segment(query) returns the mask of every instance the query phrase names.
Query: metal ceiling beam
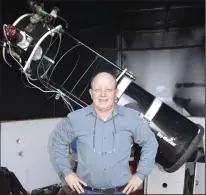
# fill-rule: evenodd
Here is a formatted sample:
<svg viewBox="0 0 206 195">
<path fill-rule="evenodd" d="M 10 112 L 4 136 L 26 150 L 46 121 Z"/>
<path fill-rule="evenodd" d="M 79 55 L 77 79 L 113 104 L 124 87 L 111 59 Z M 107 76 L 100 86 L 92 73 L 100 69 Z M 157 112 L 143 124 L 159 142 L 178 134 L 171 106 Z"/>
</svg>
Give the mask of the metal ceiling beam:
<svg viewBox="0 0 206 195">
<path fill-rule="evenodd" d="M 142 51 L 157 50 L 164 50 L 179 49 L 195 48 L 203 48 L 206 46 L 202 44 L 197 44 L 195 45 L 190 45 L 186 46 L 186 45 L 181 46 L 177 46 L 163 47 L 155 47 L 139 48 L 122 48 L 121 50 L 122 52 L 127 51 Z M 117 52 L 120 50 L 117 48 L 93 48 L 94 50 L 105 51 L 110 51 Z"/>
</svg>

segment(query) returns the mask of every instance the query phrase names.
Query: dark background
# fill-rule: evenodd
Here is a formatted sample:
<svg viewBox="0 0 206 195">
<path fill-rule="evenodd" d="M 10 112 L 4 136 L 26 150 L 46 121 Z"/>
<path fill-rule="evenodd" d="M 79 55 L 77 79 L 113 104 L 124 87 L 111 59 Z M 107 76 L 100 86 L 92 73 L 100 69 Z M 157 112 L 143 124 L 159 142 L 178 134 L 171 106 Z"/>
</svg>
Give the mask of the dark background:
<svg viewBox="0 0 206 195">
<path fill-rule="evenodd" d="M 176 88 L 163 96 L 175 98 L 181 101 L 181 105 L 185 107 L 189 111 L 192 116 L 205 116 L 203 96 L 204 86 L 194 86 L 193 89 L 198 88 L 199 91 L 183 92 L 177 92 L 178 87 L 177 82 L 183 81 L 194 82 L 204 85 L 205 81 L 202 75 L 198 76 L 197 73 L 191 74 L 197 69 L 205 71 L 204 56 L 205 39 L 204 35 L 205 21 L 205 6 L 204 1 L 170 1 L 166 0 L 162 1 L 93 1 L 55 1 L 45 0 L 45 9 L 49 11 L 55 6 L 61 9 L 59 15 L 67 20 L 69 25 L 69 31 L 84 43 L 121 67 L 130 69 L 137 77 L 137 83 L 151 93 L 158 96 L 152 84 L 158 79 L 161 72 L 172 81 L 172 85 L 168 84 L 168 88 Z M 1 93 L 1 120 L 13 120 L 56 117 L 61 117 L 67 114 L 68 110 L 61 100 L 56 101 L 54 97 L 48 99 L 45 94 L 37 90 L 26 87 L 22 81 L 20 72 L 17 72 L 18 68 L 10 68 L 1 59 L 0 65 L 1 69 L 0 81 L 2 86 Z M 12 5 L 12 0 L 4 0 L 2 4 L 3 9 L 2 20 L 3 24 L 13 23 L 21 14 L 28 13 L 27 2 L 22 0 L 18 2 L 19 7 Z M 81 63 L 82 71 L 94 58 L 82 50 L 82 54 L 87 60 Z M 111 66 L 103 60 L 99 60 L 97 70 L 110 70 Z M 176 79 L 175 72 L 180 73 L 175 66 L 180 66 L 186 64 L 178 78 L 187 75 L 186 79 Z M 74 79 L 80 77 L 81 73 L 81 67 L 73 75 Z M 82 83 L 75 95 L 78 96 L 85 87 Z M 66 60 L 61 63 L 67 65 L 69 61 Z M 67 70 L 69 75 L 69 69 L 63 69 L 62 74 Z M 71 82 L 67 87 L 68 89 L 72 88 Z M 78 55 L 69 56 L 76 59 Z M 156 77 L 151 79 L 151 75 L 156 75 Z M 150 65 L 156 68 L 151 70 Z M 178 62 L 174 67 L 174 61 Z M 199 63 L 196 69 L 195 63 Z M 186 52 L 188 57 L 184 58 Z M 155 65 L 155 60 L 159 62 Z M 160 61 L 164 66 L 160 66 Z M 187 64 L 192 64 L 186 68 Z M 89 99 L 85 99 L 89 104 Z M 173 75 L 170 71 L 174 71 Z M 165 73 L 164 69 L 168 70 Z M 171 64 L 167 66 L 164 64 Z M 197 77 L 199 79 L 192 79 Z M 67 42 L 62 43 L 67 44 Z"/>
</svg>

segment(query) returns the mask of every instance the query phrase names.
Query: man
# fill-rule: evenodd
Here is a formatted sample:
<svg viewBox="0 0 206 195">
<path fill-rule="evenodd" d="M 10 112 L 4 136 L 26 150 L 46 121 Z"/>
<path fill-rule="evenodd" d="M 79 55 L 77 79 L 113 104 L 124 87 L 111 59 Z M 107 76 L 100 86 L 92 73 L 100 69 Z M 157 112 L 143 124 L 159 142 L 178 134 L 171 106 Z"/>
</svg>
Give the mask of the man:
<svg viewBox="0 0 206 195">
<path fill-rule="evenodd" d="M 93 101 L 92 105 L 86 107 L 75 111 L 68 114 L 67 118 L 57 127 L 56 132 L 53 138 L 53 145 L 52 145 L 55 161 L 60 170 L 64 176 L 66 182 L 70 188 L 78 193 L 99 193 L 110 192 L 110 194 L 115 193 L 124 193 L 128 194 L 137 190 L 141 185 L 144 179 L 151 171 L 154 165 L 158 146 L 155 136 L 148 126 L 140 117 L 138 112 L 132 109 L 120 106 L 116 104 L 117 96 L 118 92 L 116 80 L 111 74 L 105 72 L 101 72 L 94 77 L 91 84 L 90 94 Z M 136 174 L 132 175 L 129 166 L 129 160 L 131 152 L 131 137 L 141 148 L 142 146 L 140 160 L 137 167 Z M 77 137 L 77 153 L 78 165 L 76 173 L 74 173 L 68 159 L 69 158 L 68 145 Z"/>
</svg>

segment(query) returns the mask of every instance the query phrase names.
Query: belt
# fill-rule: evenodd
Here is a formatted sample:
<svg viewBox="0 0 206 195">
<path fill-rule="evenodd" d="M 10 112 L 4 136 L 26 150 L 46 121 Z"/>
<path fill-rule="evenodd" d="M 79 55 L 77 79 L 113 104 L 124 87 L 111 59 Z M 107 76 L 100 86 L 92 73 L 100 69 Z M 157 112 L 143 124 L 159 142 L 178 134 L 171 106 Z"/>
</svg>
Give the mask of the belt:
<svg viewBox="0 0 206 195">
<path fill-rule="evenodd" d="M 100 193 L 110 193 L 119 192 L 123 190 L 126 186 L 128 184 L 125 184 L 125 185 L 113 188 L 105 188 L 107 189 L 103 188 L 99 189 L 93 188 L 89 186 L 84 187 L 84 189 L 88 190 L 89 191 Z"/>
</svg>

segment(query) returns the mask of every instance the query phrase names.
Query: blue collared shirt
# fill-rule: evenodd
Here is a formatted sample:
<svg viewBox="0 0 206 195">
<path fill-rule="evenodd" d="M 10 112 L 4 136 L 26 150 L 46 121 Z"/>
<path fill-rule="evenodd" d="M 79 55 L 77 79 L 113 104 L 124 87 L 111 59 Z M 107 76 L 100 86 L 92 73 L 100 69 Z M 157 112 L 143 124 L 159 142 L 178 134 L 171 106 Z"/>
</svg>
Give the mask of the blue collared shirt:
<svg viewBox="0 0 206 195">
<path fill-rule="evenodd" d="M 158 147 L 158 143 L 154 134 L 149 127 L 147 123 L 140 118 L 139 112 L 132 109 L 116 105 L 112 116 L 105 121 L 96 116 L 93 106 L 91 105 L 86 107 L 69 113 L 66 118 L 57 127 L 52 142 L 52 148 L 56 165 L 64 177 L 73 171 L 70 163 L 68 147 L 74 139 L 77 139 L 77 157 L 78 165 L 76 174 L 90 186 L 94 188 L 110 188 L 125 185 L 130 179 L 132 175 L 130 170 L 129 163 L 131 152 L 131 148 L 132 140 L 141 147 L 141 157 L 136 171 L 136 175 L 143 180 L 151 171 L 154 165 Z"/>
</svg>

